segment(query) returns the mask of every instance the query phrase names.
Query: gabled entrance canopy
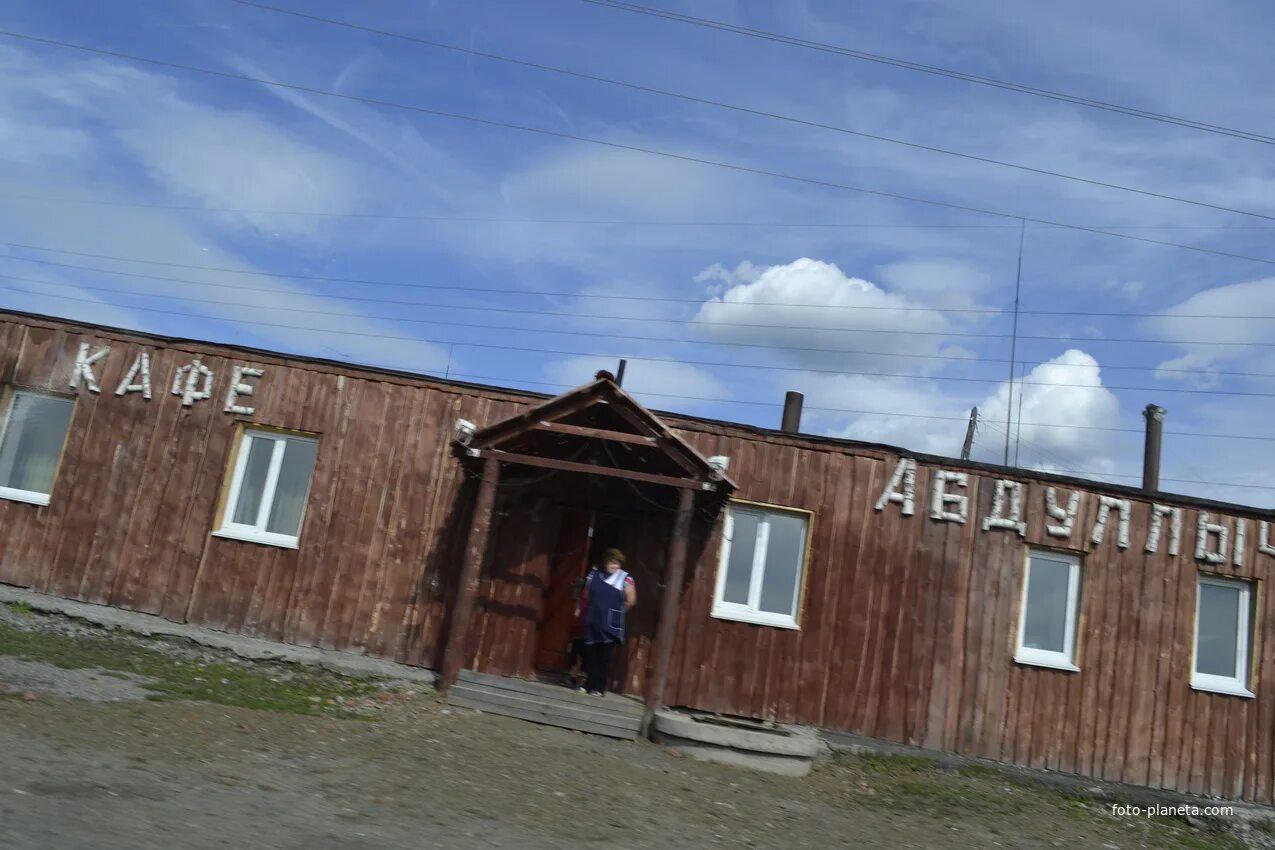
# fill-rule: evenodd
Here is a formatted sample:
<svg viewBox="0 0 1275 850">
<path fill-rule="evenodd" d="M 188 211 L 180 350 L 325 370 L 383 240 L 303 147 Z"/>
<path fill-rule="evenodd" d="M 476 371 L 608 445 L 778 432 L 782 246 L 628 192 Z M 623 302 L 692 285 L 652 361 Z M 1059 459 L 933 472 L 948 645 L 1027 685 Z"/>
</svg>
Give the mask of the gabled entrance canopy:
<svg viewBox="0 0 1275 850">
<path fill-rule="evenodd" d="M 516 416 L 478 431 L 465 446 L 466 455 L 495 459 L 505 463 L 592 474 L 673 487 L 729 493 L 736 485 L 726 474 L 722 464 L 710 462 L 616 384 L 609 373 L 600 371 L 593 382 L 542 403 Z"/>
<path fill-rule="evenodd" d="M 482 459 L 482 474 L 466 545 L 465 556 L 442 665 L 440 687 L 444 690 L 456 681 L 463 659 L 479 578 L 480 565 L 487 548 L 496 489 L 504 466 L 527 466 L 628 481 L 630 485 L 666 486 L 677 494 L 647 689 L 648 714 L 662 706 L 674 637 L 696 492 L 710 491 L 720 500 L 737 488 L 727 475 L 725 458 L 708 460 L 623 390 L 605 370 L 590 383 L 531 408 L 514 417 L 476 431 L 470 423 L 457 423 L 457 443 L 464 457 Z"/>
</svg>

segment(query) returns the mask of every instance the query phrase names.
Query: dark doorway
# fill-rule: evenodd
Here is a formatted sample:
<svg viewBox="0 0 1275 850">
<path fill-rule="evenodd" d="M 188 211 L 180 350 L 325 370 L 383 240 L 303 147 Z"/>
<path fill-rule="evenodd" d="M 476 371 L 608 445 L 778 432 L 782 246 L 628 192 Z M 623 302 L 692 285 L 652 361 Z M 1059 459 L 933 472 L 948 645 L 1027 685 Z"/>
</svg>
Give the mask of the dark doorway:
<svg viewBox="0 0 1275 850">
<path fill-rule="evenodd" d="M 596 564 L 605 549 L 619 546 L 622 520 L 616 515 L 567 507 L 563 512 L 550 567 L 549 580 L 545 591 L 541 616 L 537 631 L 537 643 L 534 664 L 537 670 L 561 672 L 567 668 L 568 653 L 579 588 L 590 567 Z"/>
</svg>

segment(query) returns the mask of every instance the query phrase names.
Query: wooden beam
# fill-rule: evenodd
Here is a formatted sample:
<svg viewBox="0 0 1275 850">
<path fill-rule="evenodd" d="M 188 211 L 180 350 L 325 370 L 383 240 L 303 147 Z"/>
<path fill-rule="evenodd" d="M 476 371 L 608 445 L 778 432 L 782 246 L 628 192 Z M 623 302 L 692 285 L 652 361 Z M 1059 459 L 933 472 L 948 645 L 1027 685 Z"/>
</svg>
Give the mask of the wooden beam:
<svg viewBox="0 0 1275 850">
<path fill-rule="evenodd" d="M 504 463 L 518 464 L 543 468 L 587 473 L 695 490 L 715 490 L 716 484 L 693 479 L 628 470 L 558 459 L 506 452 L 493 449 L 470 450 L 471 454 L 488 458 L 495 457 Z"/>
<path fill-rule="evenodd" d="M 679 611 L 681 591 L 684 578 L 687 546 L 693 507 L 693 491 L 685 490 L 681 493 L 669 548 L 668 567 L 662 592 L 656 638 L 653 650 L 651 671 L 649 676 L 646 702 L 648 719 L 656 711 L 664 707 L 664 700 Z"/>
<path fill-rule="evenodd" d="M 484 457 L 481 481 L 468 533 L 464 560 L 443 659 L 439 690 L 445 692 L 456 680 L 463 662 L 469 638 L 470 624 L 480 576 L 480 569 L 487 546 L 500 468 L 497 458 L 489 454 Z"/>
<path fill-rule="evenodd" d="M 654 437 L 556 422 L 543 421 L 533 426 L 534 430 L 553 432 L 639 445 L 652 446 L 656 445 L 657 441 Z"/>
</svg>

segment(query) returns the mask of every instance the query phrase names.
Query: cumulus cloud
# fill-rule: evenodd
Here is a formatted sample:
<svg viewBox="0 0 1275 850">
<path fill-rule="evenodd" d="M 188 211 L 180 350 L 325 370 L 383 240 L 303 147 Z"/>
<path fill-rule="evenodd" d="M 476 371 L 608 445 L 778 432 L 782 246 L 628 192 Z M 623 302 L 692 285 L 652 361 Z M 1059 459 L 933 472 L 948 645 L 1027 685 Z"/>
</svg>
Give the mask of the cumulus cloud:
<svg viewBox="0 0 1275 850">
<path fill-rule="evenodd" d="M 899 355 L 937 355 L 949 323 L 941 313 L 902 295 L 889 292 L 864 279 L 848 276 L 834 264 L 803 257 L 788 264 L 758 269 L 750 264 L 729 272 L 718 264 L 701 273 L 700 279 L 726 283 L 726 289 L 702 304 L 696 317 L 701 333 L 712 339 L 731 342 L 762 343 L 787 348 L 785 355 L 805 366 L 862 371 L 917 371 L 933 367 L 936 361 Z M 809 349 L 835 349 L 833 353 Z"/>
<path fill-rule="evenodd" d="M 960 396 L 936 380 L 891 378 L 879 376 L 802 374 L 795 383 L 807 395 L 806 429 L 836 437 L 889 444 L 924 453 L 957 457 L 961 449 L 971 406 L 978 405 L 980 426 L 972 457 L 978 461 L 1002 462 L 1010 392 L 1008 383 L 1003 381 L 982 397 Z M 1085 351 L 1071 349 L 1029 371 L 1021 383 L 1015 382 L 1010 420 L 1011 461 L 1015 444 L 1021 466 L 1057 471 L 1066 470 L 1108 474 L 1127 466 L 1132 456 L 1106 431 L 1092 429 L 1118 427 L 1120 410 L 1117 396 L 1103 384 L 1099 363 Z"/>
<path fill-rule="evenodd" d="M 979 404 L 980 418 L 994 424 L 993 430 L 1003 429 L 1007 418 L 1014 423 L 1011 427 L 1011 441 L 1019 442 L 1021 458 L 1037 468 L 1059 471 L 1064 469 L 1109 473 L 1117 468 L 1121 459 L 1114 456 L 1110 433 L 1088 428 L 1111 428 L 1119 425 L 1120 404 L 1116 395 L 1104 385 L 1098 360 L 1080 349 L 1071 349 L 1036 367 L 1014 389 L 1011 411 L 1009 385 L 1005 382 Z M 999 461 L 1003 456 L 984 444 L 981 459 Z M 1084 426 L 1090 427 L 1049 427 L 1045 425 Z"/>
</svg>

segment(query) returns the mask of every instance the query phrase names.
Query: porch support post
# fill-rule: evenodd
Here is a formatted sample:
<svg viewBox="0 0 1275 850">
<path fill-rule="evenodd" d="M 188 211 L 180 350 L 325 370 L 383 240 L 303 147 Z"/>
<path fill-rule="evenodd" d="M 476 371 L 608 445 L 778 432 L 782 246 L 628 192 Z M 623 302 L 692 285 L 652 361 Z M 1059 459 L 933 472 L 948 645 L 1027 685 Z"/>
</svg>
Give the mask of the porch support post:
<svg viewBox="0 0 1275 850">
<path fill-rule="evenodd" d="M 487 545 L 500 469 L 498 459 L 488 454 L 483 461 L 480 485 L 467 539 L 464 561 L 443 658 L 439 690 L 445 692 L 456 681 L 464 660 L 482 561 Z"/>
<path fill-rule="evenodd" d="M 644 726 L 648 726 L 653 713 L 663 707 L 678 616 L 681 591 L 684 578 L 687 543 L 693 508 L 694 491 L 684 488 L 680 493 L 679 504 L 669 548 L 668 567 L 662 594 L 652 667 L 648 683 Z"/>
</svg>

